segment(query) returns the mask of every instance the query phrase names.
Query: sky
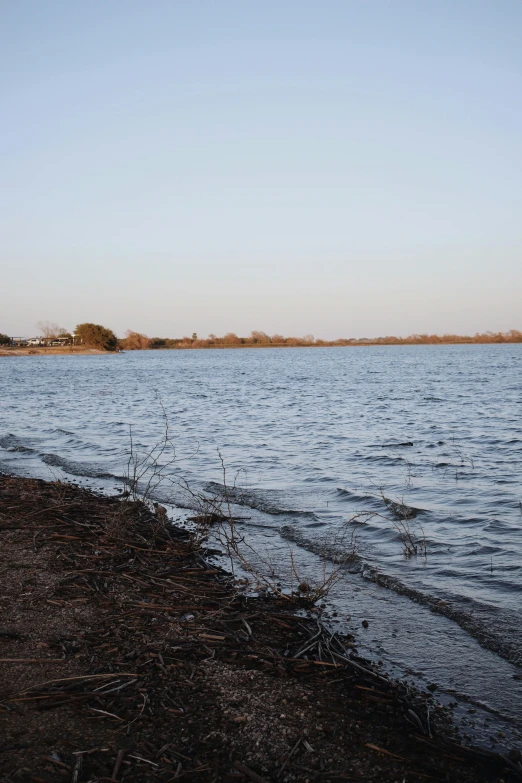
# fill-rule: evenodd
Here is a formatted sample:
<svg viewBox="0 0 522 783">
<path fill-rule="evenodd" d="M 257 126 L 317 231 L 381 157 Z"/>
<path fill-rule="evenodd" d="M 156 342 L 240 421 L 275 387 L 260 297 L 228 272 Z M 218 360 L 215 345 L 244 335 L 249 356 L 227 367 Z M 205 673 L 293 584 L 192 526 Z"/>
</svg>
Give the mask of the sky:
<svg viewBox="0 0 522 783">
<path fill-rule="evenodd" d="M 50 320 L 70 329 L 84 320 L 104 324 L 121 336 L 129 328 L 154 336 L 264 332 L 330 338 L 522 329 L 522 3 L 518 0 L 267 0 L 181 0 L 0 0 L 0 146 L 0 332 L 18 336 L 37 334 L 37 321 Z"/>
</svg>

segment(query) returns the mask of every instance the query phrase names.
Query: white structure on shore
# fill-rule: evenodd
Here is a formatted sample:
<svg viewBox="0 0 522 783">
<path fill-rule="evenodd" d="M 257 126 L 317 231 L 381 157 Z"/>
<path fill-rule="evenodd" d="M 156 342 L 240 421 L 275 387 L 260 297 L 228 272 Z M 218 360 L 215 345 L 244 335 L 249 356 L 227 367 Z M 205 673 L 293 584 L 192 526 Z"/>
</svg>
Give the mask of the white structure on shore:
<svg viewBox="0 0 522 783">
<path fill-rule="evenodd" d="M 75 344 L 75 337 L 70 335 L 69 336 L 53 337 L 45 338 L 47 337 L 10 337 L 10 345 L 14 347 L 27 346 L 40 346 L 44 347 L 53 346 L 63 346 Z"/>
</svg>

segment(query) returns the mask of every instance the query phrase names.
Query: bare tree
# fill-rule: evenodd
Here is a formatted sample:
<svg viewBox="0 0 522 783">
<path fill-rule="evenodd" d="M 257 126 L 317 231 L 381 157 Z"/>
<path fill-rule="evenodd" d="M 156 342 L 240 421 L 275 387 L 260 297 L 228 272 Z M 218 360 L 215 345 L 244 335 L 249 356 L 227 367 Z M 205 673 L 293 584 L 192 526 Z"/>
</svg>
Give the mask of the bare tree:
<svg viewBox="0 0 522 783">
<path fill-rule="evenodd" d="M 126 350 L 145 350 L 150 348 L 151 340 L 146 335 L 127 329 L 125 338 L 121 342 L 122 347 Z"/>
<path fill-rule="evenodd" d="M 229 332 L 224 335 L 223 342 L 226 344 L 241 344 L 241 341 L 239 337 L 235 333 Z"/>
<path fill-rule="evenodd" d="M 256 343 L 270 343 L 271 339 L 265 332 L 258 330 L 253 330 L 251 333 L 251 342 Z"/>
<path fill-rule="evenodd" d="M 59 336 L 68 334 L 67 330 L 63 327 L 61 327 L 56 323 L 52 322 L 45 320 L 47 321 L 39 321 L 37 324 L 38 329 L 42 332 L 43 336 L 47 339 L 55 338 Z"/>
</svg>

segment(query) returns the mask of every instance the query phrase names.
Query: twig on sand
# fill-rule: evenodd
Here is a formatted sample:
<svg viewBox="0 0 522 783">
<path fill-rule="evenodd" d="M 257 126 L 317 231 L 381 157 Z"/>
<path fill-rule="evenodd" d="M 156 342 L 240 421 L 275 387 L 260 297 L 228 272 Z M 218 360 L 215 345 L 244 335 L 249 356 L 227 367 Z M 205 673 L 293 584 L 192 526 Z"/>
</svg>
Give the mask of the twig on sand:
<svg viewBox="0 0 522 783">
<path fill-rule="evenodd" d="M 278 777 L 279 778 L 281 777 L 285 769 L 293 756 L 297 750 L 301 742 L 301 738 L 300 737 L 288 755 L 279 772 Z"/>
<path fill-rule="evenodd" d="M 114 766 L 112 772 L 111 779 L 116 782 L 123 759 L 125 751 L 124 749 L 119 749 Z"/>
<path fill-rule="evenodd" d="M 260 776 L 244 764 L 238 761 L 235 761 L 233 767 L 245 775 L 251 780 L 255 783 L 266 783 L 265 779 Z"/>
<path fill-rule="evenodd" d="M 78 779 L 79 779 L 82 768 L 83 760 L 83 755 L 78 755 L 76 759 L 72 773 L 71 779 L 71 783 L 77 783 Z"/>
</svg>

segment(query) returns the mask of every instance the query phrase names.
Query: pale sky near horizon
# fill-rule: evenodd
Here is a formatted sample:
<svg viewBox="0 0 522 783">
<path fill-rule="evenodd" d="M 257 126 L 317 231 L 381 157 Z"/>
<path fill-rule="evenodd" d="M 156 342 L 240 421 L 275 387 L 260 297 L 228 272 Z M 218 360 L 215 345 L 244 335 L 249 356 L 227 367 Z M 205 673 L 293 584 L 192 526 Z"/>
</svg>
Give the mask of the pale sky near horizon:
<svg viewBox="0 0 522 783">
<path fill-rule="evenodd" d="M 262 331 L 327 338 L 522 329 L 522 2 L 518 0 L 346 0 L 182 1 L 168 0 L 0 0 L 1 189 L 0 194 L 0 332 L 22 335 L 37 333 L 36 323 L 47 318 L 69 328 L 82 321 L 99 322 L 122 334 L 128 327 L 155 336 Z"/>
</svg>

